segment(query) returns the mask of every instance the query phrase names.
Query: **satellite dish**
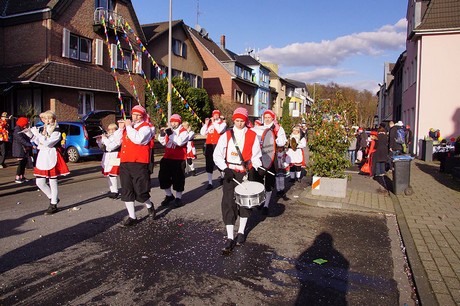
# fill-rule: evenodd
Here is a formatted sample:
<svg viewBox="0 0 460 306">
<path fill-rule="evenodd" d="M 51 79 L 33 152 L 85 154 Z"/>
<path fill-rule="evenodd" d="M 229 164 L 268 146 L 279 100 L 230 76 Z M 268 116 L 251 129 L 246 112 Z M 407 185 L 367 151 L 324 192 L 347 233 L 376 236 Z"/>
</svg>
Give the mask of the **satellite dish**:
<svg viewBox="0 0 460 306">
<path fill-rule="evenodd" d="M 199 32 L 200 32 L 200 34 L 204 37 L 208 35 L 208 32 L 203 28 L 201 28 Z"/>
<path fill-rule="evenodd" d="M 202 28 L 198 23 L 197 25 L 196 23 L 195 28 L 196 31 L 201 33 Z"/>
</svg>

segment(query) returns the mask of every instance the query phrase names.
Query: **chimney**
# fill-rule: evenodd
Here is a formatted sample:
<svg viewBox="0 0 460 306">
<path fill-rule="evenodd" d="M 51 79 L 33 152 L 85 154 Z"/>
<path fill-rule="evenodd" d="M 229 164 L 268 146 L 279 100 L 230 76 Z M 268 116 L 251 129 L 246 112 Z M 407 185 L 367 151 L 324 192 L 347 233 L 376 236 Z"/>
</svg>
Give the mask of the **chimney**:
<svg viewBox="0 0 460 306">
<path fill-rule="evenodd" d="M 221 35 L 220 44 L 221 49 L 225 50 L 225 35 Z"/>
</svg>

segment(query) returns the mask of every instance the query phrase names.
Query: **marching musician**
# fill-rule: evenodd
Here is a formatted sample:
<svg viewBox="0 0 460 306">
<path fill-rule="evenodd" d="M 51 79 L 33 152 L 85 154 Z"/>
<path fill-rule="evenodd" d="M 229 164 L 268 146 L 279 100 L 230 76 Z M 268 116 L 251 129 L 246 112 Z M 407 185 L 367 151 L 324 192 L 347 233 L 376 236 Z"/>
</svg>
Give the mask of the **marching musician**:
<svg viewBox="0 0 460 306">
<path fill-rule="evenodd" d="M 187 157 L 187 144 L 189 140 L 189 132 L 186 128 L 182 126 L 182 120 L 181 116 L 177 114 L 173 114 L 170 118 L 170 128 L 161 128 L 160 133 L 159 142 L 165 147 L 163 157 L 160 162 L 159 179 L 161 189 L 165 191 L 165 199 L 161 202 L 161 206 L 165 206 L 174 201 L 175 208 L 182 206 L 182 196 L 185 186 L 185 164 Z M 172 195 L 171 185 L 176 192 L 176 196 Z"/>
<path fill-rule="evenodd" d="M 234 124 L 233 128 L 226 131 L 219 139 L 213 154 L 213 159 L 217 167 L 223 170 L 224 174 L 223 187 L 223 193 L 221 205 L 223 220 L 226 227 L 227 235 L 227 239 L 222 251 L 225 256 L 231 253 L 235 245 L 242 245 L 245 241 L 245 229 L 248 218 L 252 210 L 237 205 L 234 196 L 235 188 L 237 184 L 234 180 L 241 182 L 246 178 L 250 180 L 254 180 L 254 168 L 261 172 L 261 151 L 259 142 L 255 132 L 247 127 L 248 123 L 248 111 L 244 108 L 240 107 L 235 110 L 232 117 Z M 234 237 L 234 226 L 239 215 L 239 227 L 236 239 Z"/>
<path fill-rule="evenodd" d="M 153 136 L 152 131 L 145 108 L 140 105 L 132 107 L 131 114 L 132 119 L 118 120 L 119 128 L 114 132 L 115 138 L 122 140 L 119 155 L 120 161 L 119 172 L 121 187 L 121 199 L 125 204 L 129 216 L 120 225 L 124 227 L 129 227 L 134 225 L 138 222 L 135 211 L 135 201 L 142 203 L 146 206 L 149 215 L 151 219 L 155 219 L 155 210 L 153 204 L 150 199 L 150 176 L 149 169 L 151 142 Z"/>
<path fill-rule="evenodd" d="M 262 133 L 267 129 L 273 130 L 274 135 L 277 148 L 278 147 L 284 147 L 287 141 L 285 132 L 282 126 L 280 126 L 276 120 L 276 114 L 271 110 L 266 110 L 263 114 L 263 125 L 256 129 L 256 131 L 262 131 Z M 262 208 L 262 213 L 267 216 L 269 212 L 269 206 L 271 199 L 272 192 L 275 187 L 276 178 L 272 173 L 276 173 L 275 165 L 276 161 L 271 164 L 270 168 L 265 170 L 269 170 L 265 174 L 265 181 L 264 183 L 266 192 L 266 196 L 264 205 Z M 263 183 L 263 176 L 259 176 L 257 180 Z M 263 134 L 258 133 L 259 137 Z"/>
<path fill-rule="evenodd" d="M 200 131 L 200 135 L 206 136 L 205 149 L 206 173 L 207 173 L 208 183 L 206 190 L 211 190 L 213 187 L 212 178 L 212 174 L 214 170 L 215 166 L 213 159 L 213 153 L 220 136 L 226 129 L 226 122 L 220 118 L 221 114 L 219 110 L 213 110 L 211 119 L 206 118 L 204 123 Z"/>
</svg>

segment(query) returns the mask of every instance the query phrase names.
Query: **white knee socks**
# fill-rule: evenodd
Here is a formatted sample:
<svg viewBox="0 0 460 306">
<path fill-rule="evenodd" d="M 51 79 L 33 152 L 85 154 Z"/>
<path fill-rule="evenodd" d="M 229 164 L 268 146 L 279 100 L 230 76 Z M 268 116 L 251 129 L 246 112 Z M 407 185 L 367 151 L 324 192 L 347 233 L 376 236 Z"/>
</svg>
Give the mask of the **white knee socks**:
<svg viewBox="0 0 460 306">
<path fill-rule="evenodd" d="M 115 176 L 110 176 L 108 177 L 109 179 L 109 187 L 110 191 L 114 193 L 118 193 L 118 184 L 117 177 Z"/>
<path fill-rule="evenodd" d="M 212 173 L 207 173 L 208 181 L 208 183 L 212 185 Z"/>
<path fill-rule="evenodd" d="M 58 183 L 56 178 L 52 179 L 49 179 L 49 187 L 46 182 L 46 178 L 38 177 L 36 179 L 36 184 L 39 189 L 50 199 L 50 203 L 54 205 L 56 205 L 58 200 Z"/>
<path fill-rule="evenodd" d="M 46 178 L 41 177 L 37 177 L 36 180 L 36 184 L 39 189 L 46 195 L 48 199 L 51 199 L 51 190 L 49 186 L 48 186 L 46 182 Z"/>
<path fill-rule="evenodd" d="M 239 233 L 244 234 L 245 229 L 248 219 L 247 217 L 245 218 L 240 217 L 239 224 L 238 234 Z"/>
<path fill-rule="evenodd" d="M 234 237 L 234 225 L 226 225 L 227 234 L 227 238 L 230 239 L 232 239 L 233 241 Z"/>
<path fill-rule="evenodd" d="M 266 196 L 265 200 L 264 207 L 268 207 L 269 205 L 272 193 L 272 191 L 268 191 L 267 193 L 266 191 Z"/>
<path fill-rule="evenodd" d="M 136 219 L 135 211 L 134 202 L 125 202 L 126 207 L 128 211 L 129 217 L 133 219 Z"/>
</svg>

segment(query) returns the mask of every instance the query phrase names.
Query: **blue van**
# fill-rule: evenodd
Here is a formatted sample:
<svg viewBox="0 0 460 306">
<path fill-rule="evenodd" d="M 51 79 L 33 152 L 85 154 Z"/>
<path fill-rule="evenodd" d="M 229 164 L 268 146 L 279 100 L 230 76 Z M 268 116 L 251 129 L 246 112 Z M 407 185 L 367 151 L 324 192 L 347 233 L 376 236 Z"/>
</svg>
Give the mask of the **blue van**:
<svg viewBox="0 0 460 306">
<path fill-rule="evenodd" d="M 66 159 L 70 162 L 76 163 L 81 160 L 81 158 L 93 156 L 102 156 L 103 152 L 98 146 L 96 142 L 95 136 L 105 133 L 105 131 L 102 125 L 101 120 L 110 115 L 115 115 L 116 111 L 104 110 L 96 110 L 89 113 L 82 118 L 81 121 L 58 121 L 59 127 L 63 137 L 63 145 L 65 149 Z"/>
</svg>

